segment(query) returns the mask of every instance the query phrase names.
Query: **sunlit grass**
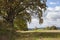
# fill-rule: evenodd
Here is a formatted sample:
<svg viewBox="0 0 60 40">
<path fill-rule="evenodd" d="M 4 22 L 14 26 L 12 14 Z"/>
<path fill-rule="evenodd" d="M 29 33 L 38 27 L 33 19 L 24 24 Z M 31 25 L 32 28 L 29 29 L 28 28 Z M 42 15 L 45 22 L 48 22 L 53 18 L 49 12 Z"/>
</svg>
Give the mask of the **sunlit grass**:
<svg viewBox="0 0 60 40">
<path fill-rule="evenodd" d="M 23 33 L 34 32 L 60 32 L 60 30 L 49 30 L 37 29 L 39 30 L 35 30 L 23 31 L 16 31 L 19 32 Z"/>
<path fill-rule="evenodd" d="M 15 40 L 60 40 L 60 38 L 42 38 L 30 37 L 26 38 L 22 37 L 24 38 L 19 38 Z"/>
<path fill-rule="evenodd" d="M 43 30 L 41 29 L 42 30 L 16 31 L 22 34 L 20 34 L 20 37 L 17 38 L 16 40 L 60 40 L 60 30 Z M 22 36 L 22 37 L 21 37 Z"/>
</svg>

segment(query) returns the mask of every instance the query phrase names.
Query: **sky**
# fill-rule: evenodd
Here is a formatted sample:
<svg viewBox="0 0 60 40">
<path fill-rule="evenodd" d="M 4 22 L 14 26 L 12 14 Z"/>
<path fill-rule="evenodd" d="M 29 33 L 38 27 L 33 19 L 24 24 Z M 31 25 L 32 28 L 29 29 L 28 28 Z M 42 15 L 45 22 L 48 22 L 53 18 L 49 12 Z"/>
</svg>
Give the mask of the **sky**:
<svg viewBox="0 0 60 40">
<path fill-rule="evenodd" d="M 48 6 L 46 11 L 45 12 L 44 14 L 43 12 L 43 17 L 44 21 L 43 24 L 39 24 L 39 22 L 38 18 L 32 18 L 32 21 L 29 25 L 28 23 L 28 28 L 32 28 L 39 27 L 37 28 L 50 26 L 54 25 L 58 27 L 60 27 L 60 0 L 47 0 L 47 4 L 46 2 L 47 6 Z"/>
</svg>

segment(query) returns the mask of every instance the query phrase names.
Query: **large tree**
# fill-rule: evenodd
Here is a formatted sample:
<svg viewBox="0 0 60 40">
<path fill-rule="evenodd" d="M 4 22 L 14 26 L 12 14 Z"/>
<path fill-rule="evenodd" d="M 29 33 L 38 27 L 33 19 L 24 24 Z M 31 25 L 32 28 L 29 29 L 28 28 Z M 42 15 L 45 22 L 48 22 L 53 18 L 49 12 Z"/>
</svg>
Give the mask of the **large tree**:
<svg viewBox="0 0 60 40">
<path fill-rule="evenodd" d="M 42 18 L 41 19 L 43 10 L 42 9 L 46 10 L 46 0 L 0 0 L 0 14 L 3 18 L 5 23 L 6 21 L 8 25 L 9 23 L 9 25 L 12 31 L 14 28 L 14 20 L 19 14 L 20 16 L 20 20 L 24 20 L 30 22 L 31 20 L 31 14 L 33 15 L 34 14 L 38 15 L 38 17 L 40 21 L 39 23 L 43 23 L 43 19 Z M 31 13 L 30 14 L 26 12 L 26 10 L 30 10 L 30 12 L 33 12 L 37 10 L 37 13 Z M 26 26 L 26 28 L 27 28 L 27 27 Z"/>
<path fill-rule="evenodd" d="M 16 20 L 19 20 L 20 19 L 20 21 L 19 21 L 21 23 L 19 25 L 22 26 L 21 28 L 23 28 L 23 25 L 26 25 L 26 23 L 31 21 L 31 15 L 34 15 L 34 14 L 38 15 L 38 17 L 40 21 L 39 23 L 43 23 L 43 19 L 41 18 L 42 17 L 43 9 L 46 10 L 46 0 L 0 0 L 0 16 L 2 16 L 3 17 L 3 22 L 4 24 L 8 24 L 3 27 L 8 29 L 8 30 L 10 30 L 10 34 L 12 32 L 15 30 L 15 27 L 14 27 L 14 20 L 16 24 Z M 26 10 L 30 10 L 31 13 L 27 13 Z M 23 29 L 24 30 L 25 29 L 26 30 L 27 29 L 27 26 L 25 26 L 26 28 Z M 35 10 L 37 13 L 34 13 Z M 9 36 L 12 37 L 12 35 Z M 19 17 L 19 19 L 17 19 Z M 8 27 L 6 27 L 7 25 Z M 25 22 L 23 23 L 23 22 Z M 21 24 L 23 24 L 21 25 Z M 21 22 L 22 21 L 22 22 Z M 25 24 L 24 23 L 25 23 Z"/>
</svg>

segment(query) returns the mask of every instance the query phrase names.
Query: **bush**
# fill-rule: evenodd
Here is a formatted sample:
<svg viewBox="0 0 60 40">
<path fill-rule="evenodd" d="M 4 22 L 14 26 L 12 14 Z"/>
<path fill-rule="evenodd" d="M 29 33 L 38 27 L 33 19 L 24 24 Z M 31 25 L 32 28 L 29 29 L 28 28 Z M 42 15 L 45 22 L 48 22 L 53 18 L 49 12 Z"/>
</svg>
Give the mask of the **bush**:
<svg viewBox="0 0 60 40">
<path fill-rule="evenodd" d="M 57 27 L 56 26 L 52 26 L 51 25 L 50 30 L 57 30 Z"/>
<path fill-rule="evenodd" d="M 57 30 L 57 27 L 55 26 L 50 26 L 49 28 L 49 26 L 44 29 L 49 30 Z"/>
</svg>

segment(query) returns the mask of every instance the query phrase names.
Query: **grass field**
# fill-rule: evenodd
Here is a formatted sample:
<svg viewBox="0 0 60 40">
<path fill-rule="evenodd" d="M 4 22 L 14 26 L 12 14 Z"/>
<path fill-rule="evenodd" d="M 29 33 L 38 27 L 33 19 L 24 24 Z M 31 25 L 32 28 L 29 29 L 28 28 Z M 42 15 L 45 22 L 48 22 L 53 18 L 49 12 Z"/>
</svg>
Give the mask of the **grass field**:
<svg viewBox="0 0 60 40">
<path fill-rule="evenodd" d="M 19 35 L 17 35 L 17 39 L 15 40 L 60 40 L 60 30 L 39 30 L 41 31 L 37 30 L 33 30 L 35 31 L 17 31 Z"/>
<path fill-rule="evenodd" d="M 60 38 L 19 38 L 21 39 L 16 39 L 19 40 L 60 40 Z"/>
<path fill-rule="evenodd" d="M 58 32 L 59 34 L 60 30 L 31 30 L 29 31 L 16 31 L 19 32 L 23 33 L 34 32 Z"/>
</svg>

